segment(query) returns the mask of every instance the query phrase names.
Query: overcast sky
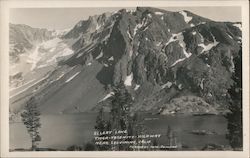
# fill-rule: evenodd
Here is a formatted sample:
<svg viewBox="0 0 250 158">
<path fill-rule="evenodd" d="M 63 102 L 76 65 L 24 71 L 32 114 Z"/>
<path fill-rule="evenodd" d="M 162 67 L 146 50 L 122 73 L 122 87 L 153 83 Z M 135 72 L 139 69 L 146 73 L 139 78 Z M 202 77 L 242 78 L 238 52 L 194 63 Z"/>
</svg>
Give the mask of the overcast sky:
<svg viewBox="0 0 250 158">
<path fill-rule="evenodd" d="M 112 12 L 118 10 L 122 8 L 21 8 L 23 9 L 17 8 L 19 9 L 10 9 L 10 22 L 16 24 L 26 24 L 32 27 L 38 28 L 59 29 L 66 29 L 74 26 L 78 21 L 86 19 L 91 15 L 100 14 L 106 12 Z M 228 21 L 235 22 L 241 21 L 241 7 L 170 7 L 168 8 L 161 8 L 166 10 L 173 11 L 188 10 L 198 15 L 217 21 Z"/>
</svg>

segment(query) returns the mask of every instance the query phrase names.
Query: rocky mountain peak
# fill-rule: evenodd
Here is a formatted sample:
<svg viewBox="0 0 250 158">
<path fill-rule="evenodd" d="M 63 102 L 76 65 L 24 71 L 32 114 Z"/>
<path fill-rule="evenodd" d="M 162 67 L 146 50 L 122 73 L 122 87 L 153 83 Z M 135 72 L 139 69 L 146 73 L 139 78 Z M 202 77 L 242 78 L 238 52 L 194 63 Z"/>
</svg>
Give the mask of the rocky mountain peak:
<svg viewBox="0 0 250 158">
<path fill-rule="evenodd" d="M 105 87 L 108 94 L 112 94 L 112 88 L 119 84 L 123 83 L 129 91 L 135 98 L 135 109 L 147 110 L 158 109 L 160 108 L 165 109 L 171 100 L 189 95 L 198 97 L 208 104 L 223 106 L 227 104 L 228 94 L 228 90 L 233 83 L 231 78 L 234 71 L 234 58 L 238 56 L 241 52 L 241 34 L 240 23 L 224 22 L 217 22 L 194 14 L 186 10 L 175 12 L 166 11 L 161 9 L 146 7 L 138 7 L 134 10 L 122 9 L 116 12 L 92 16 L 87 19 L 79 22 L 67 33 L 61 38 L 64 40 L 73 40 L 72 49 L 75 51 L 71 57 L 60 63 L 62 66 L 77 67 L 82 67 L 83 73 L 88 70 L 93 70 L 96 74 L 95 78 Z M 105 99 L 92 104 L 99 105 L 109 99 Z"/>
<path fill-rule="evenodd" d="M 234 65 L 231 60 L 239 53 L 241 32 L 233 23 L 216 22 L 199 16 L 187 11 L 171 12 L 160 9 L 147 7 L 137 7 L 135 11 L 129 11 L 125 9 L 120 10 L 111 16 L 105 21 L 113 24 L 109 26 L 107 36 L 99 36 L 104 39 L 98 41 L 90 50 L 82 49 L 78 52 L 84 55 L 77 59 L 73 56 L 67 63 L 85 64 L 95 60 L 101 62 L 104 66 L 102 73 L 107 73 L 111 71 L 112 81 L 104 83 L 114 85 L 124 82 L 129 87 L 143 86 L 149 83 L 153 86 L 162 86 L 169 83 L 177 87 L 176 92 L 181 92 L 184 88 L 192 93 L 196 93 L 200 96 L 207 96 L 212 95 L 214 98 L 217 92 L 221 96 L 231 84 L 230 78 Z M 214 75 L 220 73 L 225 70 L 228 78 L 225 84 L 220 82 L 222 76 L 216 76 L 214 81 Z M 221 92 L 216 91 L 207 85 L 212 81 L 219 87 L 225 86 Z M 100 30 L 102 34 L 106 31 Z"/>
</svg>

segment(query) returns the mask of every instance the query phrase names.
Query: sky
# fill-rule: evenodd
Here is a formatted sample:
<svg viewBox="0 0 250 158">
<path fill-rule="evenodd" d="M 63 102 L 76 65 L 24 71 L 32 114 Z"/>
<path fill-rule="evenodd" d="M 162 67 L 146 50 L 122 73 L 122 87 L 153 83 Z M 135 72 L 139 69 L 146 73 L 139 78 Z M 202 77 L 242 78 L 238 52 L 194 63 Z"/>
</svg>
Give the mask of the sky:
<svg viewBox="0 0 250 158">
<path fill-rule="evenodd" d="M 105 12 L 113 12 L 123 8 L 115 8 L 20 8 L 10 9 L 10 23 L 19 24 L 25 24 L 35 28 L 39 28 L 56 29 L 60 30 L 63 29 L 67 29 L 73 27 L 78 21 L 88 19 L 88 16 L 101 14 Z M 195 14 L 217 21 L 227 21 L 236 22 L 241 21 L 241 8 L 233 6 L 231 7 L 226 7 L 220 6 L 222 7 L 176 7 L 160 8 L 170 11 L 176 11 L 187 10 L 192 12 Z"/>
</svg>

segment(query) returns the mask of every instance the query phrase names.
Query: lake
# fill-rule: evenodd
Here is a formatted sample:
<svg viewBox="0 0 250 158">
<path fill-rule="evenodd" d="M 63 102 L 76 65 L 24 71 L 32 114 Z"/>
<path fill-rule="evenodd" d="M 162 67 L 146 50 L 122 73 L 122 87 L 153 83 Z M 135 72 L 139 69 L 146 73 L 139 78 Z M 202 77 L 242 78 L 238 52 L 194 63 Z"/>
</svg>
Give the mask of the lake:
<svg viewBox="0 0 250 158">
<path fill-rule="evenodd" d="M 163 143 L 169 125 L 171 126 L 172 130 L 176 132 L 177 136 L 177 141 L 184 145 L 189 147 L 193 149 L 199 150 L 207 144 L 210 143 L 222 145 L 229 145 L 228 141 L 225 137 L 227 129 L 227 121 L 223 116 L 219 115 L 196 116 L 184 115 L 175 115 L 171 116 L 159 115 L 144 114 L 144 124 L 148 134 L 152 133 L 161 134 L 162 138 L 159 143 Z M 72 145 L 81 145 L 93 139 L 94 127 L 97 114 L 89 113 L 83 113 L 79 114 L 64 114 L 46 115 L 42 115 L 41 118 L 42 127 L 40 130 L 42 140 L 39 144 L 39 147 L 44 148 L 52 148 L 59 149 L 63 150 Z M 31 145 L 29 136 L 25 127 L 22 122 L 18 123 L 10 123 L 10 149 L 25 148 L 30 148 Z M 201 135 L 197 135 L 192 133 L 193 130 L 203 130 L 212 131 L 217 134 Z"/>
</svg>

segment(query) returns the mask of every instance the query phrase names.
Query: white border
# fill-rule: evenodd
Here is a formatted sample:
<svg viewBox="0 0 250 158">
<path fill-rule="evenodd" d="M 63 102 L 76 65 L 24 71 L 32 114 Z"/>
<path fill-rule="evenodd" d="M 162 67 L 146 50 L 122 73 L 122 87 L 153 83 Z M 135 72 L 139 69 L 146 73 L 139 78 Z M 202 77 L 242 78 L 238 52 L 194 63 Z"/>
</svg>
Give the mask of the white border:
<svg viewBox="0 0 250 158">
<path fill-rule="evenodd" d="M 1 105 L 1 157 L 73 157 L 146 157 L 193 157 L 204 157 L 225 157 L 232 158 L 249 157 L 249 26 L 249 5 L 248 1 L 136 1 L 94 1 L 56 1 L 44 1 L 40 0 L 34 1 L 22 1 L 24 0 L 16 1 L 12 0 L 10 1 L 0 1 L 0 45 L 0 55 L 1 81 L 1 99 L 0 97 Z M 127 152 L 123 151 L 105 152 L 101 151 L 95 152 L 88 152 L 84 151 L 74 152 L 66 152 L 62 151 L 58 152 L 9 152 L 9 126 L 8 119 L 9 111 L 8 107 L 9 103 L 9 89 L 8 85 L 9 81 L 9 64 L 8 60 L 9 40 L 9 30 L 8 26 L 9 20 L 9 8 L 52 8 L 97 7 L 122 7 L 120 6 L 127 7 L 143 6 L 162 7 L 171 7 L 216 6 L 240 6 L 242 9 L 242 30 L 243 38 L 242 36 L 243 48 L 243 96 L 243 135 L 244 139 L 243 146 L 243 151 L 194 151 L 196 152 L 188 151 L 176 151 L 172 152 L 166 151 Z"/>
</svg>

